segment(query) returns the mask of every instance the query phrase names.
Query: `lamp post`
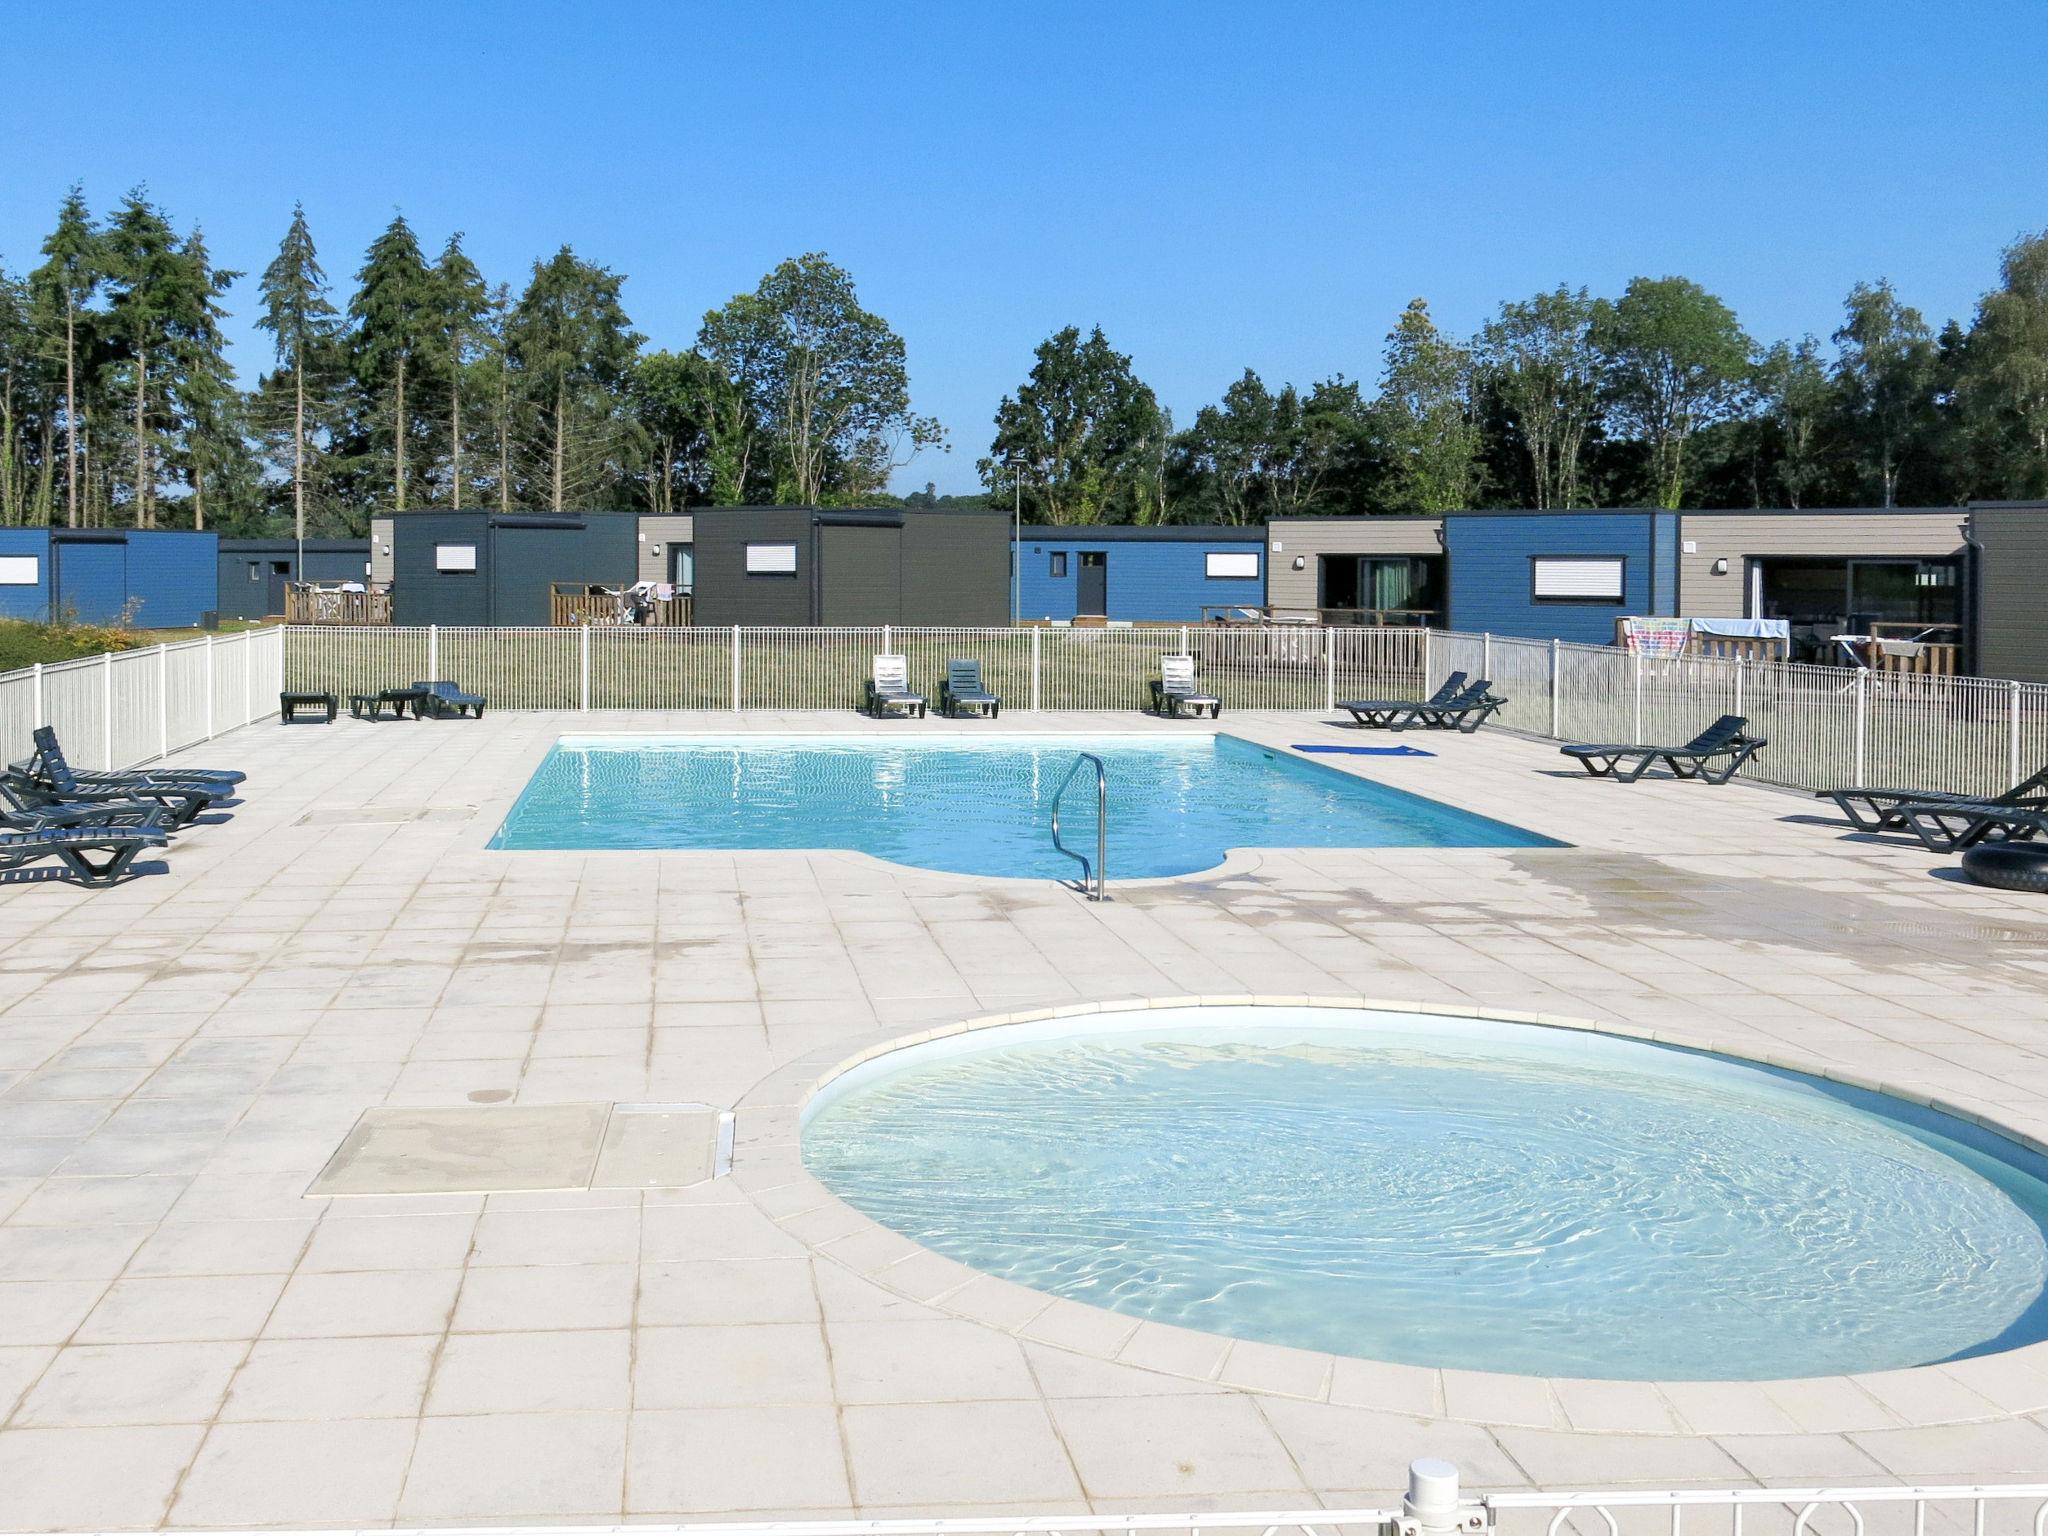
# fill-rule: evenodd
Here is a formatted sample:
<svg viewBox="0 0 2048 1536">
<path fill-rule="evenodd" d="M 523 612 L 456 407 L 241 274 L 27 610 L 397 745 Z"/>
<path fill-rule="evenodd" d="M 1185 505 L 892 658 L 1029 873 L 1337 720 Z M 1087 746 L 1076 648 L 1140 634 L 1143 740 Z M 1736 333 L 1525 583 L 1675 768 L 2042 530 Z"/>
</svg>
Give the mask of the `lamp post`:
<svg viewBox="0 0 2048 1536">
<path fill-rule="evenodd" d="M 1013 456 L 1010 462 L 1013 473 L 1013 495 L 1012 588 L 1012 627 L 1021 625 L 1021 490 L 1023 474 L 1023 461 L 1021 456 Z"/>
</svg>

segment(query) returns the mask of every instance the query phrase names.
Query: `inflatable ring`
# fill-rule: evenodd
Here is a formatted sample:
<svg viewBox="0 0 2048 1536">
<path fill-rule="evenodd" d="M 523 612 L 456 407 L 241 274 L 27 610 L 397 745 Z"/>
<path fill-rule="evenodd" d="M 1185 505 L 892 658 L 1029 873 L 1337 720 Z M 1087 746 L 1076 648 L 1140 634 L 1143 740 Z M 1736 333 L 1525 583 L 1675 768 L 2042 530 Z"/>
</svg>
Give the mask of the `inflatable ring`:
<svg viewBox="0 0 2048 1536">
<path fill-rule="evenodd" d="M 1999 842 L 1977 846 L 1965 852 L 1961 861 L 1962 870 L 1969 879 L 1982 885 L 2037 894 L 2048 894 L 2048 846 Z"/>
</svg>

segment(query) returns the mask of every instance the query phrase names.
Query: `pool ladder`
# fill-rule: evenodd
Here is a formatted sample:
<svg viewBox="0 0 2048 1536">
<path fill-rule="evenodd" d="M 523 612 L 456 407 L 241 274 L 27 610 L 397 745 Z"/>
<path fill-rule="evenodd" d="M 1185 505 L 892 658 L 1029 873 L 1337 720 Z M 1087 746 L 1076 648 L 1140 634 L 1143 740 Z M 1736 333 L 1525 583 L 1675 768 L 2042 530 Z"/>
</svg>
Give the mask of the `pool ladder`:
<svg viewBox="0 0 2048 1536">
<path fill-rule="evenodd" d="M 1082 752 L 1078 754 L 1052 797 L 1050 825 L 1053 847 L 1081 865 L 1082 872 L 1079 889 L 1091 901 L 1106 900 L 1106 828 L 1107 786 L 1106 769 L 1101 759 L 1093 753 Z M 1060 801 L 1085 762 L 1094 766 L 1098 805 L 1097 848 L 1093 864 L 1083 855 L 1065 846 L 1060 837 Z"/>
</svg>

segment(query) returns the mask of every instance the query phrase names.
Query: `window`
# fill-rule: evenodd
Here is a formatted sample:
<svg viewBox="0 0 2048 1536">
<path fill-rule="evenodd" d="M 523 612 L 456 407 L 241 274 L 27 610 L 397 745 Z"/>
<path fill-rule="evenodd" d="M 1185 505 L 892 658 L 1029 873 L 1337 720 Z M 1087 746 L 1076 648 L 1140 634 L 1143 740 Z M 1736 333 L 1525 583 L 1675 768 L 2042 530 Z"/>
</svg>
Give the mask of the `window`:
<svg viewBox="0 0 2048 1536">
<path fill-rule="evenodd" d="M 745 546 L 745 568 L 748 575 L 794 576 L 797 569 L 797 544 L 792 543 L 750 543 Z"/>
<path fill-rule="evenodd" d="M 1210 579 L 1256 579 L 1259 575 L 1259 555 L 1254 552 L 1229 552 L 1211 551 L 1205 555 L 1205 576 Z"/>
<path fill-rule="evenodd" d="M 1068 556 L 1066 551 L 1054 551 L 1049 556 L 1049 577 L 1054 578 L 1065 578 L 1068 573 Z"/>
<path fill-rule="evenodd" d="M 1531 556 L 1531 596 L 1537 601 L 1599 603 L 1619 605 L 1624 601 L 1625 581 L 1625 558 L 1620 556 Z"/>
<path fill-rule="evenodd" d="M 256 562 L 249 562 L 248 567 L 248 577 L 253 582 L 260 581 L 262 577 L 261 566 Z"/>
<path fill-rule="evenodd" d="M 32 586 L 40 584 L 40 558 L 36 556 L 0 556 L 0 585 L 23 585 Z"/>
<path fill-rule="evenodd" d="M 437 544 L 435 548 L 436 566 L 437 571 L 446 573 L 467 572 L 474 573 L 477 569 L 477 555 L 476 546 L 471 544 Z"/>
</svg>

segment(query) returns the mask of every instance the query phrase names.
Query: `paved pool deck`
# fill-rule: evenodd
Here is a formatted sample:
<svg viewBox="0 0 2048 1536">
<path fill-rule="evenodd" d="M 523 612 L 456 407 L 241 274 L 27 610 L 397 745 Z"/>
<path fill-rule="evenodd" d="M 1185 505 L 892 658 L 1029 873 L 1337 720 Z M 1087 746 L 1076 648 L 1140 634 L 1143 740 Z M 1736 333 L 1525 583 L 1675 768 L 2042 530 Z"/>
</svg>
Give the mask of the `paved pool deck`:
<svg viewBox="0 0 2048 1536">
<path fill-rule="evenodd" d="M 805 1179 L 793 1153 L 796 1106 L 836 1064 L 877 1045 L 972 1021 L 1084 1005 L 1196 997 L 1373 999 L 1574 1021 L 1799 1063 L 1942 1102 L 2048 1141 L 2048 904 L 1960 882 L 1952 859 L 1848 834 L 1808 798 L 1744 786 L 1589 781 L 1544 744 L 1501 733 L 1416 739 L 1432 758 L 1325 759 L 1564 840 L 1564 849 L 1247 851 L 1207 875 L 1119 886 L 1098 906 L 1054 884 L 939 875 L 844 853 L 504 853 L 484 844 L 557 735 L 595 730 L 919 733 L 1203 729 L 1119 715 L 879 724 L 844 715 L 531 714 L 457 722 L 255 726 L 180 757 L 248 770 L 246 802 L 177 839 L 158 872 L 101 894 L 42 879 L 0 883 L 0 1528 L 18 1530 L 1332 1507 L 1389 1503 L 1416 1455 L 1451 1459 L 1475 1488 L 2048 1479 L 2048 1364 L 2037 1350 L 1909 1372 L 1768 1385 L 1563 1382 L 1381 1367 L 1160 1328 L 982 1278 L 874 1228 Z M 690 1187 L 316 1200 L 305 1191 L 367 1109 L 701 1102 L 737 1114 L 732 1174 Z M 1222 728 L 1271 745 L 1361 739 L 1317 716 L 1242 713 Z"/>
</svg>

